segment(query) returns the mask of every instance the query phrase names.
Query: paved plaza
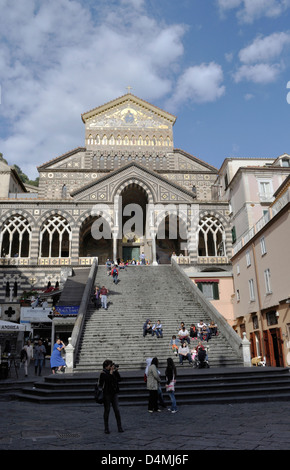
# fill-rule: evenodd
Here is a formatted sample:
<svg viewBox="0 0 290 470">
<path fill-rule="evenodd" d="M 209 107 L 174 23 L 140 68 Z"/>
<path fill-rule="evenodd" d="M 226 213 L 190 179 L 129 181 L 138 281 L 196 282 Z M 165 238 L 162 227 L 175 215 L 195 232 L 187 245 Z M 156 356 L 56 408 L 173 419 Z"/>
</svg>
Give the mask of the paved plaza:
<svg viewBox="0 0 290 470">
<path fill-rule="evenodd" d="M 9 401 L 2 399 L 0 403 L 0 450 L 46 450 L 92 450 L 117 452 L 121 450 L 129 455 L 130 451 L 140 450 L 146 453 L 150 451 L 178 451 L 179 455 L 196 450 L 290 450 L 290 402 L 253 403 L 199 406 L 187 405 L 180 407 L 178 413 L 172 414 L 166 409 L 159 413 L 148 414 L 146 407 L 120 406 L 124 433 L 118 433 L 113 412 L 109 415 L 111 432 L 108 436 L 103 431 L 103 406 L 91 404 L 69 405 L 50 405 L 16 401 Z"/>
<path fill-rule="evenodd" d="M 12 451 L 54 451 L 58 451 L 57 456 L 58 463 L 73 459 L 75 454 L 63 451 L 95 451 L 95 456 L 98 462 L 107 463 L 101 459 L 126 458 L 137 456 L 134 464 L 127 462 L 127 467 L 140 465 L 146 463 L 154 467 L 153 453 L 167 459 L 173 457 L 178 459 L 170 462 L 172 466 L 179 465 L 184 457 L 184 466 L 195 464 L 196 451 L 210 450 L 215 451 L 267 451 L 290 450 L 290 401 L 284 401 L 199 405 L 181 405 L 177 414 L 171 414 L 166 408 L 158 413 L 149 414 L 145 406 L 120 406 L 124 434 L 118 432 L 113 410 L 110 414 L 110 435 L 104 434 L 103 417 L 103 406 L 92 403 L 76 404 L 41 404 L 12 400 L 0 393 L 0 447 L 1 455 L 7 451 L 21 463 L 23 458 L 23 453 L 16 453 Z M 33 368 L 31 365 L 28 379 L 24 378 L 24 371 L 20 368 L 18 381 L 43 380 L 33 375 Z M 1 381 L 1 386 L 13 382 L 14 378 Z M 43 377 L 49 373 L 47 365 L 43 372 Z"/>
</svg>

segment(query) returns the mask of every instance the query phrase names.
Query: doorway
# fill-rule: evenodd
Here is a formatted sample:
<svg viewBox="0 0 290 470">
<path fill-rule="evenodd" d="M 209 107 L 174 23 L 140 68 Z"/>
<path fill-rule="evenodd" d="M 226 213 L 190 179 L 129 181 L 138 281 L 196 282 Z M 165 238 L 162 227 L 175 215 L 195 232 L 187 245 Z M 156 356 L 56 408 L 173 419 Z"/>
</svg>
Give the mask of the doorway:
<svg viewBox="0 0 290 470">
<path fill-rule="evenodd" d="M 140 259 L 140 247 L 124 246 L 123 247 L 123 259 L 125 263 L 128 261 L 135 259 L 136 261 Z"/>
<path fill-rule="evenodd" d="M 266 362 L 268 366 L 277 367 L 284 367 L 283 350 L 283 345 L 281 332 L 281 328 L 272 328 L 263 332 L 264 336 L 264 340 L 266 355 Z"/>
</svg>

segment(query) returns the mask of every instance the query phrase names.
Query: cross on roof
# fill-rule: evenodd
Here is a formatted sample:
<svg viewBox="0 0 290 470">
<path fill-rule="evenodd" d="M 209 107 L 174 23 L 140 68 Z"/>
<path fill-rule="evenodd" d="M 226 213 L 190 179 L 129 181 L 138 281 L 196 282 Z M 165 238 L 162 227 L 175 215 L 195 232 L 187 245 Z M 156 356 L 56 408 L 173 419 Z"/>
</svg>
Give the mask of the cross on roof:
<svg viewBox="0 0 290 470">
<path fill-rule="evenodd" d="M 129 90 L 132 90 L 132 88 L 133 87 L 129 86 L 125 88 L 129 91 L 127 92 L 130 93 L 132 92 Z"/>
</svg>

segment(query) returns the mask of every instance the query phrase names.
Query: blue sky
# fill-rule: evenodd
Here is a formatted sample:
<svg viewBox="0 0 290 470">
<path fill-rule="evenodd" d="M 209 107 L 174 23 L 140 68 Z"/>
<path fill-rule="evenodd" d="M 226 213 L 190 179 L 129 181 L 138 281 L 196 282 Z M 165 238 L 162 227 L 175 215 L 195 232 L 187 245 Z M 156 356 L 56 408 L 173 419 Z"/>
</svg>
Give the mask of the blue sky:
<svg viewBox="0 0 290 470">
<path fill-rule="evenodd" d="M 1 93 L 0 116 L 0 149 L 9 164 L 17 163 L 32 179 L 37 176 L 37 166 L 76 147 L 84 145 L 84 126 L 81 120 L 81 114 L 126 93 L 126 86 L 132 86 L 132 93 L 176 115 L 177 119 L 174 129 L 174 145 L 219 168 L 226 157 L 265 157 L 274 158 L 286 152 L 290 154 L 290 105 L 287 100 L 290 77 L 290 0 L 160 0 L 51 0 L 47 2 L 36 0 L 0 0 L 0 79 Z"/>
</svg>

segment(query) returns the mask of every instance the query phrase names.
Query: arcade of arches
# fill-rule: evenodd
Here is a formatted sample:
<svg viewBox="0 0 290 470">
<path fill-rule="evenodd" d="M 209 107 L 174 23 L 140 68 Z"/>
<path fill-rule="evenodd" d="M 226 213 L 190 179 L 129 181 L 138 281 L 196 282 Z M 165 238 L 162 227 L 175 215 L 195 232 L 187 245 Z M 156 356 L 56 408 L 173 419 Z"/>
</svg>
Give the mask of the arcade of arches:
<svg viewBox="0 0 290 470">
<path fill-rule="evenodd" d="M 140 259 L 140 254 L 144 252 L 146 260 L 163 264 L 170 263 L 172 253 L 187 255 L 186 223 L 176 215 L 167 213 L 159 220 L 156 228 L 150 232 L 150 221 L 152 214 L 148 213 L 148 197 L 145 190 L 139 186 L 129 185 L 121 192 L 122 202 L 119 213 L 115 216 L 119 222 L 114 225 L 111 219 L 107 220 L 99 215 L 87 217 L 80 226 L 79 233 L 79 257 L 98 257 L 99 264 L 104 264 L 107 258 L 127 261 Z M 54 214 L 46 219 L 41 226 L 39 232 L 39 258 L 70 258 L 71 252 L 72 228 L 66 218 L 58 214 Z M 2 257 L 9 257 L 29 258 L 31 249 L 31 236 L 32 228 L 25 217 L 18 215 L 14 215 L 9 219 L 5 221 L 0 239 L 0 249 Z M 198 254 L 202 256 L 223 256 L 226 251 L 225 236 L 225 231 L 221 222 L 213 216 L 202 217 L 199 222 L 197 232 Z"/>
</svg>

